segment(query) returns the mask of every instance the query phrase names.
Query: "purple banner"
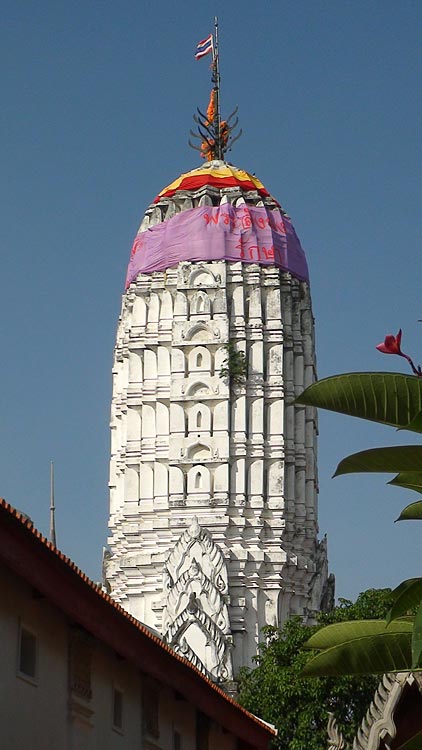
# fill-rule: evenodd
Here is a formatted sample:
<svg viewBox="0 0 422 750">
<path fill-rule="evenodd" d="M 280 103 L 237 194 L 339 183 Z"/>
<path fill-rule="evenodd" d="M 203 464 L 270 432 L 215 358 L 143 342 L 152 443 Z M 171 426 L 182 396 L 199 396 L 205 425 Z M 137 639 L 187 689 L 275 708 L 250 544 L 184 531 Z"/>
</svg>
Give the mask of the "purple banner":
<svg viewBox="0 0 422 750">
<path fill-rule="evenodd" d="M 216 208 L 204 206 L 183 211 L 172 218 L 138 234 L 135 239 L 128 268 L 126 283 L 126 289 L 139 273 L 150 273 L 177 265 L 181 261 L 210 261 L 215 260 L 238 261 L 276 266 L 304 281 L 309 281 L 308 269 L 305 255 L 291 222 L 277 210 L 268 210 L 263 207 L 250 207 L 243 205 L 236 208 L 228 204 Z"/>
</svg>

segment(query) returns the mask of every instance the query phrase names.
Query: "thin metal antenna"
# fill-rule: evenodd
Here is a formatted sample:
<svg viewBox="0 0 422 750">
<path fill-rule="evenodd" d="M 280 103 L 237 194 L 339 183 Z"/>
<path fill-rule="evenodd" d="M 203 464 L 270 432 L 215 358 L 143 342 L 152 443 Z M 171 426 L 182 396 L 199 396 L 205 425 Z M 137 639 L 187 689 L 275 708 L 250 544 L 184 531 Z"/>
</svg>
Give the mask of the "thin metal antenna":
<svg viewBox="0 0 422 750">
<path fill-rule="evenodd" d="M 54 482 L 54 465 L 52 460 L 50 463 L 50 540 L 56 547 L 56 537 L 55 521 Z"/>
</svg>

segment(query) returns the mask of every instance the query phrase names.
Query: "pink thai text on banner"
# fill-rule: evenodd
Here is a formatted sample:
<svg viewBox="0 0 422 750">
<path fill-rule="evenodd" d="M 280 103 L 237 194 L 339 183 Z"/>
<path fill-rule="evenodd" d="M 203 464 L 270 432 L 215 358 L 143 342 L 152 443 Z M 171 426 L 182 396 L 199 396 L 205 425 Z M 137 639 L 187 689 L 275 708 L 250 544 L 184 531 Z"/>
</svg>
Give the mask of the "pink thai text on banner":
<svg viewBox="0 0 422 750">
<path fill-rule="evenodd" d="M 305 255 L 295 231 L 289 219 L 281 214 L 280 210 L 269 210 L 264 207 L 232 206 L 228 204 L 218 207 L 200 207 L 183 211 L 172 218 L 137 234 L 132 250 L 126 280 L 126 289 L 139 273 L 149 273 L 166 269 L 176 265 L 181 261 L 206 261 L 221 260 L 268 265 L 274 265 L 303 281 L 309 281 L 308 269 Z"/>
</svg>

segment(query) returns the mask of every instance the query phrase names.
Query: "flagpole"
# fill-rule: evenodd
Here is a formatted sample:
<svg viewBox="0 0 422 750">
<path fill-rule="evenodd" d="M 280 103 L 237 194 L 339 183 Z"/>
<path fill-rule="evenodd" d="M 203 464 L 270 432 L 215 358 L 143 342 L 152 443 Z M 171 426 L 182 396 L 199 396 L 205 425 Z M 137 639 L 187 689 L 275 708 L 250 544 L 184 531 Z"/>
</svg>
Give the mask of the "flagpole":
<svg viewBox="0 0 422 750">
<path fill-rule="evenodd" d="M 213 62 L 215 81 L 216 107 L 217 129 L 216 146 L 217 144 L 217 158 L 221 161 L 223 154 L 222 155 L 221 132 L 221 123 L 220 100 L 220 83 L 219 60 L 218 33 L 218 17 L 214 16 L 214 23 L 215 31 L 214 35 L 215 39 L 213 47 Z"/>
<path fill-rule="evenodd" d="M 56 547 L 56 540 L 55 517 L 55 508 L 54 485 L 54 465 L 52 460 L 50 463 L 50 540 Z"/>
</svg>

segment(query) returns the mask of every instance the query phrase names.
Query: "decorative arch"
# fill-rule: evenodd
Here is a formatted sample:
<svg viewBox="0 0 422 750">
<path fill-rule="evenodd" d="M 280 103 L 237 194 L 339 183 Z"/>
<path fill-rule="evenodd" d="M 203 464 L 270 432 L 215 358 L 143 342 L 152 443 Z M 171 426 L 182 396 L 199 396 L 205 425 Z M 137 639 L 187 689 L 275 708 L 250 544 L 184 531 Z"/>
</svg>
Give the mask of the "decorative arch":
<svg viewBox="0 0 422 750">
<path fill-rule="evenodd" d="M 187 299 L 185 293 L 181 292 L 182 291 L 177 291 L 175 295 L 174 314 L 174 318 L 180 317 L 186 320 L 188 316 L 188 306 Z"/>
<path fill-rule="evenodd" d="M 172 296 L 170 291 L 165 289 L 162 293 L 162 302 L 160 314 L 161 320 L 166 320 L 171 321 L 173 316 L 173 301 Z"/>
<path fill-rule="evenodd" d="M 202 403 L 196 404 L 189 409 L 188 416 L 188 433 L 201 432 L 211 432 L 211 412 L 208 406 Z"/>
<path fill-rule="evenodd" d="M 217 281 L 215 276 L 210 269 L 200 265 L 199 265 L 189 274 L 189 286 L 202 286 L 211 287 L 217 285 Z"/>
<path fill-rule="evenodd" d="M 206 314 L 211 315 L 211 304 L 210 297 L 204 291 L 200 291 L 195 293 L 192 297 L 190 304 L 190 315 Z"/>
<path fill-rule="evenodd" d="M 169 487 L 170 495 L 184 495 L 184 474 L 181 468 L 176 466 L 169 466 Z"/>
<path fill-rule="evenodd" d="M 277 288 L 267 290 L 267 295 L 265 305 L 265 317 L 266 321 L 272 320 L 281 321 L 282 317 L 281 308 L 281 302 L 280 291 L 279 287 L 275 287 Z"/>
<path fill-rule="evenodd" d="M 170 375 L 170 349 L 163 345 L 159 345 L 157 349 L 157 368 L 159 377 L 165 377 Z"/>
<path fill-rule="evenodd" d="M 205 460 L 211 458 L 211 448 L 204 443 L 198 442 L 189 447 L 187 457 L 191 460 Z"/>
<path fill-rule="evenodd" d="M 139 473 L 138 466 L 132 465 L 127 465 L 125 471 L 124 479 L 125 491 L 125 497 L 127 501 L 138 501 L 139 485 Z"/>
<path fill-rule="evenodd" d="M 133 303 L 132 320 L 132 325 L 137 326 L 144 327 L 146 324 L 147 310 L 145 301 L 143 297 L 136 295 Z"/>
<path fill-rule="evenodd" d="M 142 359 L 140 350 L 129 350 L 129 380 L 131 384 L 136 383 L 142 383 Z"/>
<path fill-rule="evenodd" d="M 214 314 L 227 314 L 227 301 L 226 294 L 224 289 L 217 289 L 216 294 L 213 305 L 213 310 Z"/>
<path fill-rule="evenodd" d="M 147 319 L 148 326 L 158 324 L 160 313 L 160 300 L 158 294 L 152 292 L 149 299 Z"/>
<path fill-rule="evenodd" d="M 211 353 L 206 347 L 198 346 L 191 350 L 188 356 L 188 360 L 189 372 L 194 372 L 198 370 L 205 371 L 209 373 L 211 372 Z"/>
<path fill-rule="evenodd" d="M 165 436 L 169 436 L 169 409 L 167 405 L 160 401 L 156 401 L 156 422 L 157 430 L 156 428 L 157 435 Z"/>
<path fill-rule="evenodd" d="M 272 377 L 276 378 L 280 378 L 283 373 L 283 348 L 282 344 L 276 344 L 271 346 L 268 352 L 267 357 L 267 374 L 268 378 Z"/>
<path fill-rule="evenodd" d="M 140 440 L 141 436 L 141 407 L 134 406 L 136 407 L 128 407 L 127 414 L 127 436 L 128 442 L 136 442 Z"/>
<path fill-rule="evenodd" d="M 193 341 L 198 340 L 203 341 L 204 339 L 211 340 L 213 339 L 213 334 L 210 328 L 206 323 L 202 322 L 197 322 L 186 332 L 186 336 L 185 341 Z"/>
<path fill-rule="evenodd" d="M 254 495 L 263 495 L 263 468 L 264 468 L 262 459 L 259 459 L 252 461 L 249 467 L 248 474 L 248 492 L 249 496 Z"/>
<path fill-rule="evenodd" d="M 255 374 L 260 375 L 263 370 L 263 350 L 262 341 L 255 341 L 251 343 L 249 351 L 249 370 L 250 374 Z"/>
<path fill-rule="evenodd" d="M 210 492 L 211 479 L 209 470 L 207 467 L 198 464 L 192 467 L 187 474 L 187 488 L 188 494 L 206 493 L 209 494 Z"/>
<path fill-rule="evenodd" d="M 140 490 L 140 500 L 151 500 L 154 496 L 154 471 L 151 464 L 146 463 L 142 463 L 140 469 L 140 478 L 139 482 Z"/>
<path fill-rule="evenodd" d="M 155 438 L 156 434 L 156 416 L 154 408 L 150 403 L 144 403 L 142 406 L 142 438 Z"/>
<path fill-rule="evenodd" d="M 174 434 L 179 433 L 183 434 L 185 431 L 185 415 L 183 406 L 180 403 L 174 402 L 170 404 L 170 433 L 174 435 Z"/>
<path fill-rule="evenodd" d="M 171 353 L 171 370 L 172 374 L 178 373 L 185 374 L 185 355 L 182 349 L 172 348 Z"/>
<path fill-rule="evenodd" d="M 186 395 L 193 399 L 194 398 L 198 397 L 200 398 L 204 396 L 211 395 L 210 387 L 205 383 L 201 381 L 197 381 L 188 386 L 186 393 Z"/>
<path fill-rule="evenodd" d="M 163 572 L 163 587 L 166 600 L 166 604 L 163 614 L 163 627 L 164 637 L 174 650 L 188 658 L 205 674 L 217 680 L 232 679 L 231 647 L 229 614 L 226 599 L 228 588 L 228 574 L 223 554 L 207 530 L 200 527 L 195 517 L 190 527 L 184 531 L 174 546 L 166 562 Z M 192 467 L 191 472 L 197 471 L 206 467 Z"/>
<path fill-rule="evenodd" d="M 157 360 L 156 353 L 151 349 L 146 348 L 144 351 L 144 380 L 156 380 L 157 376 Z"/>
</svg>

